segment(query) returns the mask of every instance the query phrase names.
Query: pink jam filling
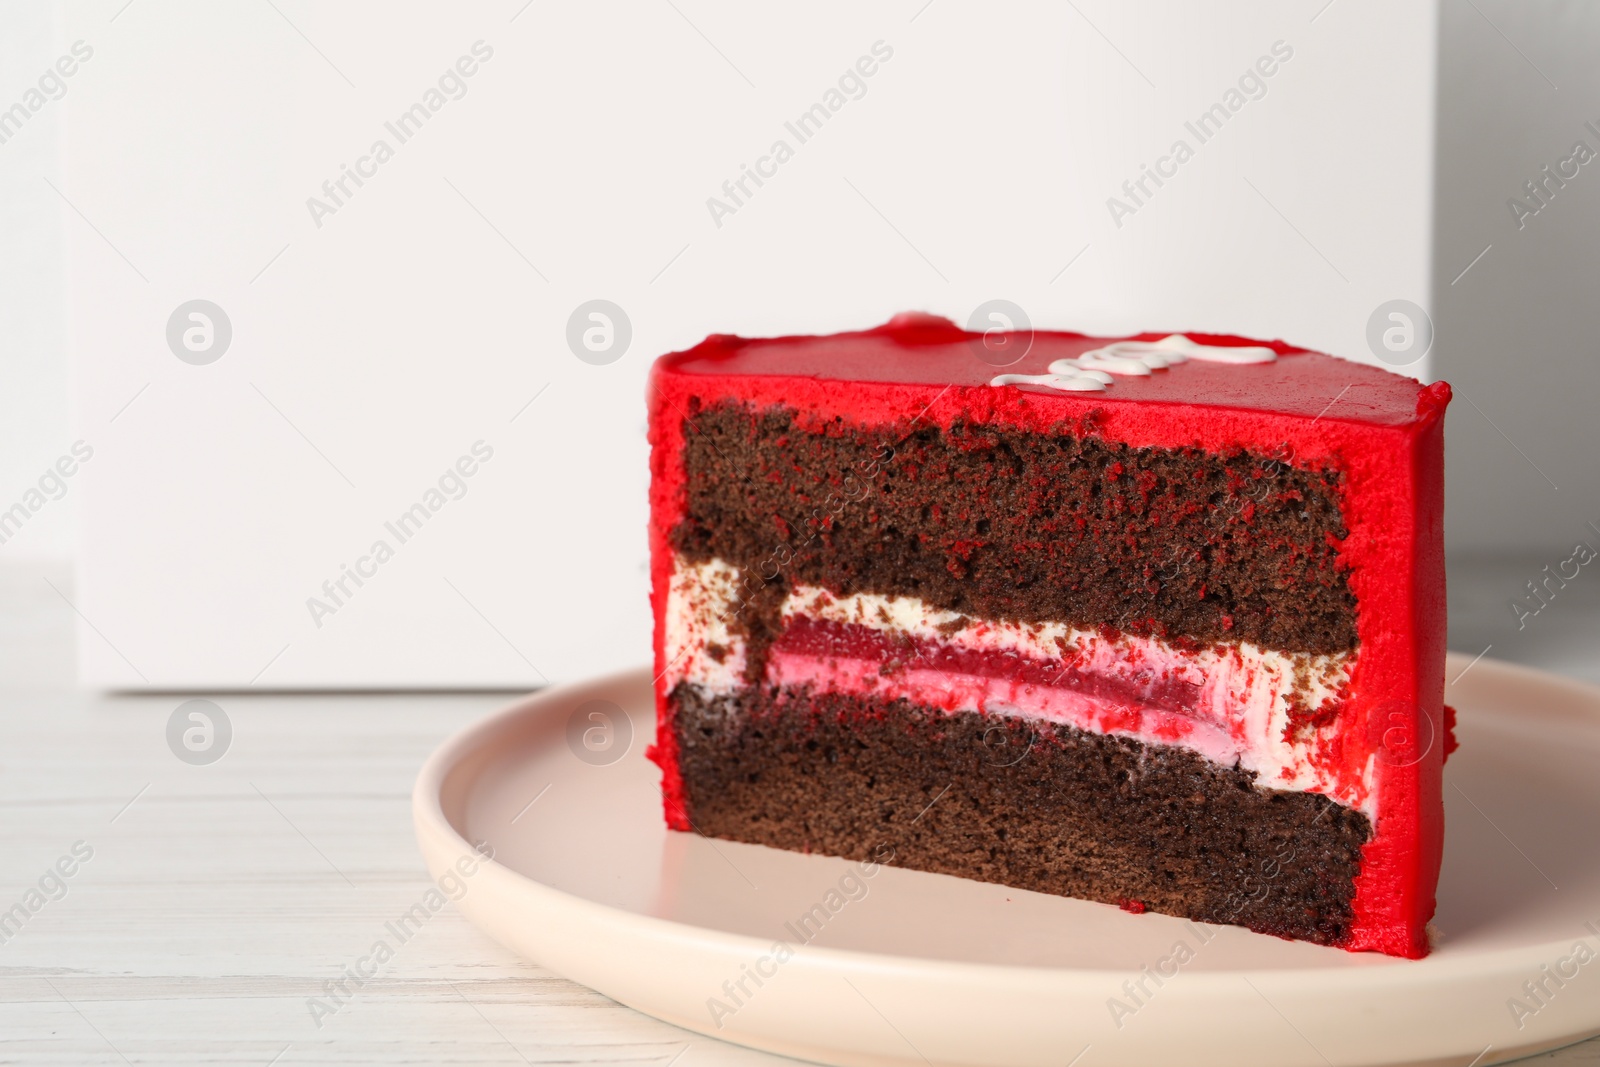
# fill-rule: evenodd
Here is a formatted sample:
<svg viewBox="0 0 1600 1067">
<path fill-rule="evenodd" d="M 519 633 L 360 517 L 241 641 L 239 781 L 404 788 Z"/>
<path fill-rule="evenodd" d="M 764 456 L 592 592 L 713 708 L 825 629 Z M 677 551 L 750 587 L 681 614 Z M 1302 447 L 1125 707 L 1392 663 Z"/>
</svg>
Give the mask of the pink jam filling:
<svg viewBox="0 0 1600 1067">
<path fill-rule="evenodd" d="M 1142 691 L 1123 679 L 1081 671 L 1070 663 L 1044 661 L 1005 652 L 960 648 L 923 640 L 890 637 L 866 627 L 795 617 L 768 653 L 767 682 L 777 685 L 872 696 L 882 700 L 904 699 L 949 712 L 977 709 L 1043 719 L 1092 731 L 1166 743 L 1181 743 L 1227 765 L 1237 758 L 1239 746 L 1225 725 L 1206 721 L 1195 712 L 1199 689 L 1184 681 L 1155 675 Z"/>
<path fill-rule="evenodd" d="M 1265 745 L 1256 733 L 1262 725 L 1219 693 L 1196 684 L 1193 669 L 1159 665 L 1114 675 L 1097 671 L 1095 661 L 1045 660 L 1004 649 L 964 647 L 858 625 L 794 615 L 768 652 L 766 683 L 785 687 L 870 696 L 878 700 L 902 699 L 948 712 L 971 710 L 1037 719 L 1156 744 L 1179 744 L 1227 767 L 1239 763 L 1260 773 L 1262 785 L 1318 791 L 1357 806 L 1368 792 L 1361 766 L 1353 766 L 1345 753 L 1316 742 L 1295 746 Z M 1249 669 L 1240 664 L 1245 684 L 1251 680 Z"/>
</svg>

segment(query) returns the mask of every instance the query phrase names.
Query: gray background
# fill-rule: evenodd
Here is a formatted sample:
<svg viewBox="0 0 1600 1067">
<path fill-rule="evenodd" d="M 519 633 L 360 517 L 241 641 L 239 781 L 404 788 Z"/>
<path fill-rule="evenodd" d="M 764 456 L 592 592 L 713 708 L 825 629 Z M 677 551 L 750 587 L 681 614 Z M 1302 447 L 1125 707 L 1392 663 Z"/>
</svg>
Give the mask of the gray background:
<svg viewBox="0 0 1600 1067">
<path fill-rule="evenodd" d="M 1581 138 L 1600 152 L 1600 140 L 1582 127 L 1587 119 L 1600 127 L 1600 74 L 1592 61 L 1600 29 L 1600 6 L 1574 1 L 1448 0 L 1441 5 L 1433 311 L 1436 327 L 1436 370 L 1458 393 L 1447 423 L 1448 539 L 1452 552 L 1531 550 L 1566 557 L 1588 521 L 1600 521 L 1600 481 L 1594 401 L 1600 390 L 1600 307 L 1595 290 L 1600 274 L 1600 159 L 1589 165 L 1519 232 L 1505 201 Z M 1487 245 L 1491 249 L 1459 282 L 1451 282 Z"/>
<path fill-rule="evenodd" d="M 1600 581 L 1586 568 L 1522 628 L 1511 606 L 1546 567 L 1567 559 L 1579 539 L 1600 548 L 1600 535 L 1586 525 L 1600 522 L 1600 436 L 1594 406 L 1600 391 L 1600 306 L 1594 289 L 1600 276 L 1600 160 L 1590 163 L 1519 231 L 1506 203 L 1543 166 L 1566 156 L 1578 138 L 1600 151 L 1600 140 L 1582 127 L 1587 119 L 1600 127 L 1600 76 L 1592 60 L 1600 33 L 1600 7 L 1575 0 L 1447 0 L 1441 5 L 1433 295 L 1436 373 L 1457 391 L 1447 422 L 1447 546 L 1450 557 L 1451 647 L 1600 680 L 1594 656 L 1600 641 Z M 1490 250 L 1457 282 L 1456 278 L 1487 246 Z"/>
</svg>

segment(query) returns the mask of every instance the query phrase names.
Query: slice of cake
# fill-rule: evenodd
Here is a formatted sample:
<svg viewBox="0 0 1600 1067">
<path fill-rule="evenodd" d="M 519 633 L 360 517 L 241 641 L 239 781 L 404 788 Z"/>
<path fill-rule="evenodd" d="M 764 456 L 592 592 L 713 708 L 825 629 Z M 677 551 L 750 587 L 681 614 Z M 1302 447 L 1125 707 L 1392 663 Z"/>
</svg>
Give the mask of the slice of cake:
<svg viewBox="0 0 1600 1067">
<path fill-rule="evenodd" d="M 651 536 L 658 734 L 650 756 L 662 767 L 666 820 L 675 830 L 957 875 L 1344 947 L 1423 956 L 1441 852 L 1445 607 L 1442 547 L 1442 418 L 1450 390 L 1286 344 L 1198 334 L 1108 339 L 1061 333 L 979 337 L 928 315 L 902 315 L 879 329 L 833 336 L 748 340 L 721 335 L 657 361 L 650 384 Z M 997 374 L 995 352 L 1020 360 Z"/>
</svg>

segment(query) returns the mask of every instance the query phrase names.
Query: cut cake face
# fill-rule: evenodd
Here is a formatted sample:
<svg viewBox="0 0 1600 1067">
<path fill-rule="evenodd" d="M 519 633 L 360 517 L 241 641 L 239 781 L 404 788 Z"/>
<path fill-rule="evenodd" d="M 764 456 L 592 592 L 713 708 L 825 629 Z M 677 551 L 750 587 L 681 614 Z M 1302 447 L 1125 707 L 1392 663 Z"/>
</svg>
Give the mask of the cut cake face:
<svg viewBox="0 0 1600 1067">
<path fill-rule="evenodd" d="M 1199 334 L 1101 338 L 1050 332 L 986 339 L 929 316 L 907 315 L 859 334 L 750 340 L 719 336 L 658 361 L 651 377 L 651 539 L 658 733 L 650 755 L 662 767 L 666 820 L 675 829 L 789 849 L 892 863 L 1344 947 L 1423 956 L 1442 846 L 1443 675 L 1442 420 L 1450 390 L 1284 344 Z"/>
</svg>

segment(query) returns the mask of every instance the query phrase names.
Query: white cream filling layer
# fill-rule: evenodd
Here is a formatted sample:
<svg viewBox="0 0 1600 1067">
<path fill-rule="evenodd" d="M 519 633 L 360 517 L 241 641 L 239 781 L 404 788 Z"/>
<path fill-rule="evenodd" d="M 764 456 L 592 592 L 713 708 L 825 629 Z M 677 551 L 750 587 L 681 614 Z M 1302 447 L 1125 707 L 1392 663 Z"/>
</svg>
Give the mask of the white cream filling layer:
<svg viewBox="0 0 1600 1067">
<path fill-rule="evenodd" d="M 780 609 L 786 623 L 800 617 L 856 626 L 976 652 L 1002 653 L 1113 681 L 1134 697 L 1113 698 L 1067 688 L 956 674 L 909 662 L 888 678 L 873 664 L 779 653 L 769 655 L 768 681 L 905 696 L 951 711 L 973 710 L 1046 719 L 1100 732 L 1134 737 L 1147 743 L 1183 745 L 1216 762 L 1255 771 L 1263 787 L 1320 792 L 1375 817 L 1374 760 L 1352 768 L 1341 755 L 1341 723 L 1289 731 L 1291 699 L 1298 701 L 1305 716 L 1338 699 L 1350 676 L 1354 655 L 1316 655 L 1263 649 L 1246 641 L 1184 652 L 1158 639 L 1125 634 L 1109 636 L 1057 622 L 1029 623 L 975 619 L 935 608 L 915 598 L 861 594 L 841 597 L 814 586 L 797 585 Z M 730 625 L 741 602 L 740 570 L 720 561 L 692 564 L 676 562 L 668 597 L 665 636 L 668 687 L 685 680 L 712 694 L 729 694 L 743 687 L 746 653 L 743 638 Z M 1143 709 L 1136 694 L 1170 694 L 1175 683 L 1190 693 L 1177 711 Z"/>
<path fill-rule="evenodd" d="M 712 694 L 725 695 L 742 687 L 746 661 L 745 639 L 730 627 L 740 600 L 740 570 L 716 559 L 702 564 L 689 564 L 677 557 L 670 582 L 665 615 L 665 678 L 668 689 L 685 680 Z"/>
</svg>

